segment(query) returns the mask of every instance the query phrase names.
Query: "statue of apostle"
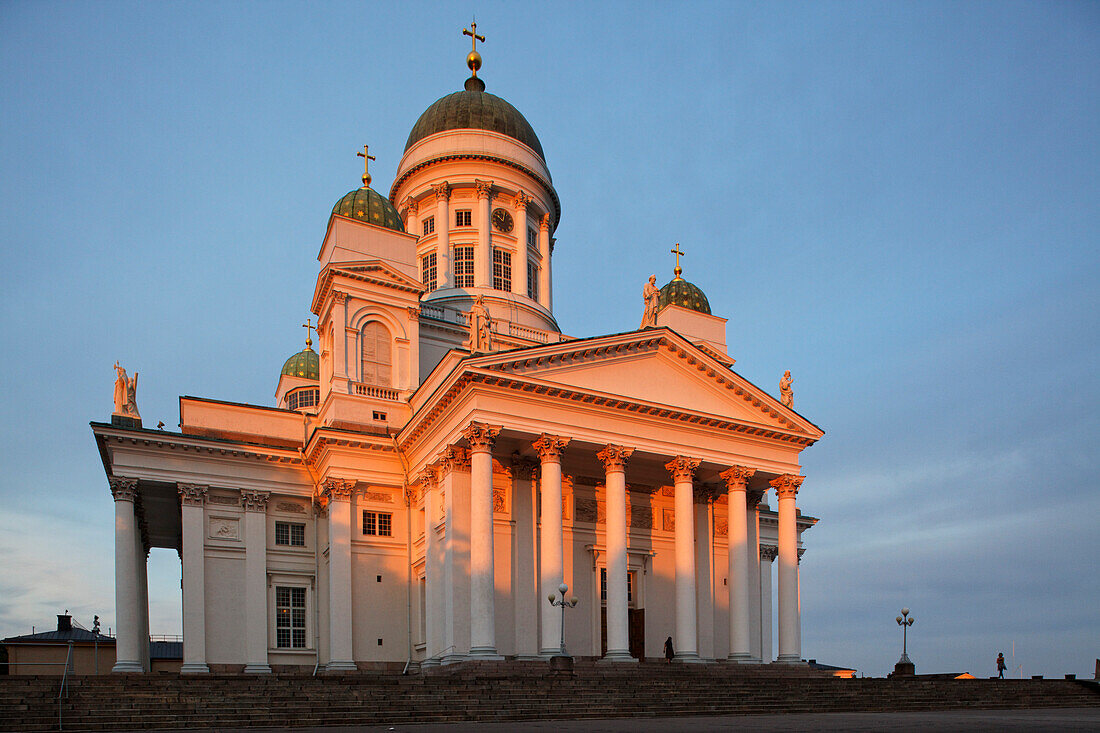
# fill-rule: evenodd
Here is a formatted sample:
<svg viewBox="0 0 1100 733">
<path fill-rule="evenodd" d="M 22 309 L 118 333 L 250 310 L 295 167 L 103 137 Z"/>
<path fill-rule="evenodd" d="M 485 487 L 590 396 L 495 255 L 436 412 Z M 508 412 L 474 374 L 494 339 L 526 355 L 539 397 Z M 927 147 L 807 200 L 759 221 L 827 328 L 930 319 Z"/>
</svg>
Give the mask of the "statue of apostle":
<svg viewBox="0 0 1100 733">
<path fill-rule="evenodd" d="M 786 370 L 783 375 L 780 381 L 780 389 L 781 403 L 787 407 L 793 409 L 793 392 L 791 385 L 793 381 L 790 370 Z"/>
<path fill-rule="evenodd" d="M 656 286 L 656 276 L 652 274 L 643 289 L 643 298 L 645 305 L 642 319 L 639 329 L 650 327 L 656 327 L 657 323 L 656 319 L 658 307 L 660 290 Z"/>
<path fill-rule="evenodd" d="M 469 315 L 469 325 L 470 331 L 468 347 L 472 353 L 482 353 L 491 351 L 492 320 L 483 301 L 483 296 L 477 295 Z"/>
<path fill-rule="evenodd" d="M 138 376 L 136 371 L 133 378 L 129 378 L 124 368 L 116 361 L 114 367 L 116 371 L 116 380 L 114 390 L 114 414 L 133 417 L 140 419 L 136 402 L 136 387 Z"/>
</svg>

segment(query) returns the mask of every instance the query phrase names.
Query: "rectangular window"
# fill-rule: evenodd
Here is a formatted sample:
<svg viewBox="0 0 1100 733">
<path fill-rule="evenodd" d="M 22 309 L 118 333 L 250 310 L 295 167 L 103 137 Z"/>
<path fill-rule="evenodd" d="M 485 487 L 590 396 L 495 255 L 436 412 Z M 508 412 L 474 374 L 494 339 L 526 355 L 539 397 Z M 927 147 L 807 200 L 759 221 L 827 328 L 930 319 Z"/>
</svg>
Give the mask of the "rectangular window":
<svg viewBox="0 0 1100 733">
<path fill-rule="evenodd" d="M 383 536 L 388 537 L 392 536 L 392 514 L 388 513 L 369 511 L 363 511 L 363 534 L 373 536 Z"/>
<path fill-rule="evenodd" d="M 453 254 L 455 286 L 461 288 L 474 287 L 474 247 L 470 246 L 456 247 Z"/>
<path fill-rule="evenodd" d="M 305 525 L 300 523 L 280 522 L 275 522 L 275 544 L 280 545 L 301 547 L 305 547 Z"/>
<path fill-rule="evenodd" d="M 527 243 L 529 248 L 533 248 L 537 250 L 538 246 L 537 239 L 537 230 L 529 228 L 527 232 Z"/>
<path fill-rule="evenodd" d="M 306 648 L 306 589 L 301 587 L 285 587 L 277 586 L 275 590 L 276 600 L 276 647 L 302 649 Z"/>
<path fill-rule="evenodd" d="M 456 227 L 468 227 L 472 226 L 472 214 L 471 210 L 456 210 Z"/>
<path fill-rule="evenodd" d="M 437 289 L 437 256 L 435 251 L 421 257 L 422 281 L 429 293 Z"/>
<path fill-rule="evenodd" d="M 527 287 L 528 293 L 528 298 L 538 301 L 539 289 L 538 279 L 539 275 L 539 267 L 535 262 L 528 261 L 528 283 Z"/>
<path fill-rule="evenodd" d="M 435 227 L 434 216 L 428 216 L 422 223 L 423 235 L 428 235 L 434 233 Z"/>
<path fill-rule="evenodd" d="M 512 285 L 512 256 L 511 252 L 505 250 L 493 248 L 493 288 L 510 293 Z"/>
<path fill-rule="evenodd" d="M 600 587 L 601 601 L 606 603 L 607 599 L 607 573 L 606 568 L 601 568 L 600 583 Z M 627 598 L 628 604 L 633 603 L 633 594 L 634 572 L 627 572 Z"/>
</svg>

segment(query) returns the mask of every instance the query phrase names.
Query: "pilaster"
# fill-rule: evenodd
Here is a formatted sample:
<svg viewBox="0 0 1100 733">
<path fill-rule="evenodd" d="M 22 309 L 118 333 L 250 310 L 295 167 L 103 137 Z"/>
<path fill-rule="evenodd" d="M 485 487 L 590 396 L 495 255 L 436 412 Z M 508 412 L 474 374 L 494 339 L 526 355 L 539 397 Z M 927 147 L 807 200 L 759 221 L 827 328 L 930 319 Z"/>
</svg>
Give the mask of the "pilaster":
<svg viewBox="0 0 1100 733">
<path fill-rule="evenodd" d="M 246 664 L 244 672 L 261 674 L 272 672 L 267 659 L 269 623 L 267 602 L 266 531 L 266 512 L 270 491 L 240 490 L 240 502 L 244 511 L 245 566 L 244 593 Z"/>
</svg>

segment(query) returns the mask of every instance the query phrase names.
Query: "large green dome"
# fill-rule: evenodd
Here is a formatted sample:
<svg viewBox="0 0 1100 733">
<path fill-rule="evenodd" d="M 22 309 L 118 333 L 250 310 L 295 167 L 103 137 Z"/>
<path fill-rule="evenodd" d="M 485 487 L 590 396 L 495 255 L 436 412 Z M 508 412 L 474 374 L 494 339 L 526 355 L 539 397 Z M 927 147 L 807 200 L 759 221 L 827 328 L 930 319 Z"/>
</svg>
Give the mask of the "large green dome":
<svg viewBox="0 0 1100 733">
<path fill-rule="evenodd" d="M 704 293 L 695 285 L 677 276 L 660 290 L 658 310 L 662 310 L 669 305 L 675 305 L 706 314 L 711 314 L 709 303 Z"/>
<path fill-rule="evenodd" d="M 541 144 L 530 124 L 518 110 L 505 100 L 492 94 L 484 92 L 484 85 L 479 79 L 471 78 L 466 82 L 466 89 L 443 97 L 428 107 L 412 128 L 405 147 L 406 152 L 417 142 L 433 134 L 447 130 L 466 129 L 480 129 L 496 132 L 513 138 L 533 149 L 544 162 L 545 158 Z"/>
<path fill-rule="evenodd" d="M 281 375 L 304 378 L 311 380 L 319 380 L 319 358 L 317 353 L 307 346 L 304 350 L 291 356 L 283 365 Z"/>
<path fill-rule="evenodd" d="M 400 232 L 404 232 L 402 219 L 389 200 L 368 187 L 365 186 L 345 194 L 333 207 L 332 214 L 352 218 Z"/>
</svg>

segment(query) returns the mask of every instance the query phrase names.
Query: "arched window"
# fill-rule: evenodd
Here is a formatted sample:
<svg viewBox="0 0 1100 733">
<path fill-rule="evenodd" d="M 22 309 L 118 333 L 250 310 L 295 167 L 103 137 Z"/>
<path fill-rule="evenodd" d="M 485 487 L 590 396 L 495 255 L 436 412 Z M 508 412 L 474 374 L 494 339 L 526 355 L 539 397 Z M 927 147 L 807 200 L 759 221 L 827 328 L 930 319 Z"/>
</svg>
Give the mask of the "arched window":
<svg viewBox="0 0 1100 733">
<path fill-rule="evenodd" d="M 365 325 L 362 331 L 362 383 L 384 386 L 392 386 L 392 376 L 391 336 L 385 326 L 379 322 L 373 321 Z"/>
</svg>

